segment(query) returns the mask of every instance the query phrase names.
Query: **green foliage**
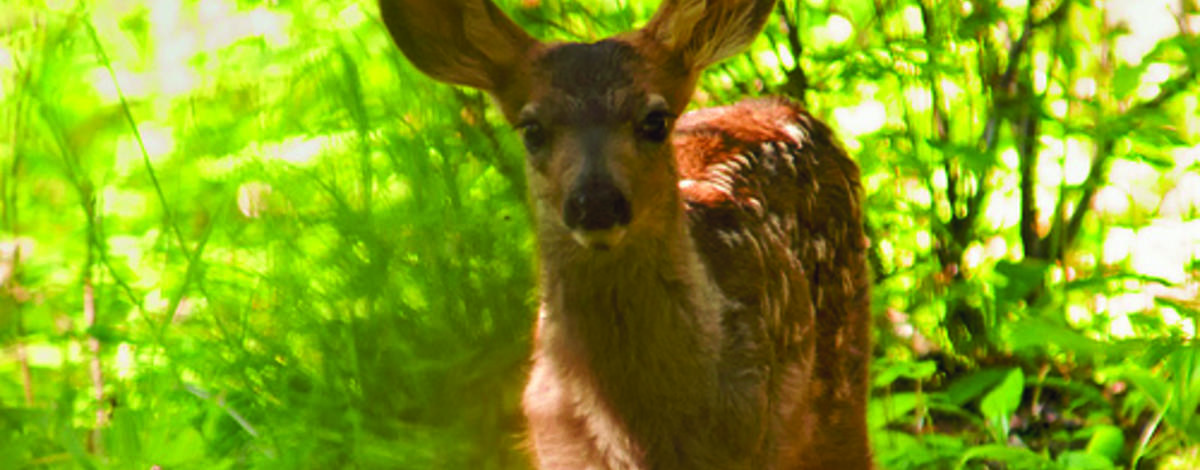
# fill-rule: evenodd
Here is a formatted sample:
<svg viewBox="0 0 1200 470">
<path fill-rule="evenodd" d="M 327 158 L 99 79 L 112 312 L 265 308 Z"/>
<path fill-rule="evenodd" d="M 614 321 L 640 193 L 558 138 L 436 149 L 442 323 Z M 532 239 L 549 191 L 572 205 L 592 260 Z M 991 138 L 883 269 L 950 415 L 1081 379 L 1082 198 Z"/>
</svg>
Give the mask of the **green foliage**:
<svg viewBox="0 0 1200 470">
<path fill-rule="evenodd" d="M 397 54 L 369 1 L 281 2 L 73 2 L 14 0 L 0 10 L 0 396 L 0 461 L 5 468 L 526 468 L 518 407 L 535 306 L 533 248 L 520 145 L 483 95 L 430 82 Z M 1200 55 L 1198 4 L 1125 6 L 1120 2 L 784 1 L 751 51 L 716 66 L 702 78 L 697 107 L 763 94 L 789 95 L 832 124 L 863 169 L 877 327 L 869 426 L 881 468 L 1200 468 L 1200 353 L 1194 340 L 1200 303 L 1200 94 L 1195 84 Z M 592 41 L 643 23 L 657 2 L 506 0 L 497 3 L 537 37 Z"/>
<path fill-rule="evenodd" d="M 980 410 L 987 422 L 989 430 L 997 441 L 1003 443 L 1006 439 L 1010 432 L 1009 424 L 1012 417 L 1021 403 L 1021 398 L 1024 388 L 1024 375 L 1020 369 L 1014 369 L 1005 374 L 1004 378 L 998 386 L 982 398 L 980 405 Z"/>
</svg>

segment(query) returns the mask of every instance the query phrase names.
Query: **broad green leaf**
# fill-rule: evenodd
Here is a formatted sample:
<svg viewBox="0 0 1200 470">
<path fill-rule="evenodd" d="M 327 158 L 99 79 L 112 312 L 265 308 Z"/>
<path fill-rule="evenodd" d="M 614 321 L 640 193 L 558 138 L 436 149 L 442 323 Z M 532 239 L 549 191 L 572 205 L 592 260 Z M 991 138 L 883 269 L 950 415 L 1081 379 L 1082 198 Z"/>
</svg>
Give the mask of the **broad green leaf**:
<svg viewBox="0 0 1200 470">
<path fill-rule="evenodd" d="M 945 394 L 950 403 L 961 406 L 979 396 L 1006 377 L 1005 371 L 998 369 L 983 369 L 971 373 L 955 381 L 946 389 Z"/>
<path fill-rule="evenodd" d="M 908 416 L 916 407 L 922 398 L 911 392 L 888 394 L 871 401 L 868 405 L 868 428 L 874 430 L 881 429 L 892 422 Z"/>
<path fill-rule="evenodd" d="M 995 270 L 997 275 L 1002 278 L 1002 288 L 997 291 L 998 298 L 1011 302 L 1015 302 L 1022 299 L 1030 292 L 1044 282 L 1045 274 L 1050 264 L 1040 261 L 1032 261 L 1028 260 L 1018 263 L 1005 260 L 997 263 Z"/>
<path fill-rule="evenodd" d="M 1142 82 L 1141 78 L 1147 65 L 1144 62 L 1136 66 L 1119 65 L 1115 73 L 1112 82 L 1114 98 L 1119 100 L 1128 97 Z"/>
<path fill-rule="evenodd" d="M 1054 345 L 1077 354 L 1090 362 L 1094 356 L 1104 353 L 1113 353 L 1111 346 L 1089 338 L 1069 327 L 1040 317 L 1024 317 L 1017 320 L 1016 324 L 1011 326 L 1011 332 L 1008 339 L 1013 350 L 1019 352 L 1043 352 L 1047 345 Z"/>
<path fill-rule="evenodd" d="M 1174 386 L 1173 395 L 1174 409 L 1166 415 L 1169 423 L 1196 437 L 1200 437 L 1200 418 L 1197 414 L 1200 410 L 1200 348 L 1193 345 L 1182 346 L 1166 360 L 1165 369 L 1169 374 Z"/>
<path fill-rule="evenodd" d="M 1057 458 L 1056 462 L 1060 468 L 1071 470 L 1105 470 L 1115 468 L 1112 461 L 1102 456 L 1086 452 L 1074 451 L 1070 451 L 1064 453 Z"/>
<path fill-rule="evenodd" d="M 874 387 L 885 387 L 891 384 L 897 379 L 902 377 L 915 380 L 922 380 L 927 379 L 933 375 L 936 371 L 936 363 L 933 361 L 920 361 L 916 362 L 908 361 L 886 361 L 876 361 L 879 362 L 884 362 L 885 368 L 881 371 L 874 374 L 873 383 Z"/>
<path fill-rule="evenodd" d="M 183 465 L 189 462 L 195 462 L 203 458 L 204 450 L 204 438 L 196 429 L 189 426 L 185 426 L 173 435 L 160 437 L 160 446 L 148 450 L 148 457 L 155 463 L 165 467 Z"/>
<path fill-rule="evenodd" d="M 1024 374 L 1018 367 L 1009 371 L 1001 383 L 984 397 L 980 404 L 980 410 L 987 420 L 994 433 L 997 440 L 1002 442 L 1008 436 L 1010 418 L 1020 405 L 1024 389 Z"/>
<path fill-rule="evenodd" d="M 1097 425 L 1084 432 L 1091 432 L 1091 436 L 1086 447 L 1086 453 L 1092 455 L 1104 458 L 1110 465 L 1118 459 L 1124 447 L 1124 435 L 1120 428 L 1112 425 Z"/>
</svg>

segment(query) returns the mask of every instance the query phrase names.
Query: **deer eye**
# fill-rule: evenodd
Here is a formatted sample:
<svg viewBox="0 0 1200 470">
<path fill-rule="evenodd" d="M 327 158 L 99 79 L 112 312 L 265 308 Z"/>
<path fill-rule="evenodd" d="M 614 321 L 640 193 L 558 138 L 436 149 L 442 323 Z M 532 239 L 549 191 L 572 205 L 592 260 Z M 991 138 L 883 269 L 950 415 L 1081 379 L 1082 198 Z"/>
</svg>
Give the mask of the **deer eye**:
<svg viewBox="0 0 1200 470">
<path fill-rule="evenodd" d="M 648 114 L 638 125 L 638 134 L 645 140 L 653 142 L 662 142 L 669 136 L 671 114 L 664 111 L 655 111 Z"/>
<path fill-rule="evenodd" d="M 517 129 L 522 136 L 527 151 L 531 153 L 535 153 L 543 147 L 546 141 L 546 132 L 543 126 L 539 123 L 535 121 L 528 121 L 520 124 Z"/>
</svg>

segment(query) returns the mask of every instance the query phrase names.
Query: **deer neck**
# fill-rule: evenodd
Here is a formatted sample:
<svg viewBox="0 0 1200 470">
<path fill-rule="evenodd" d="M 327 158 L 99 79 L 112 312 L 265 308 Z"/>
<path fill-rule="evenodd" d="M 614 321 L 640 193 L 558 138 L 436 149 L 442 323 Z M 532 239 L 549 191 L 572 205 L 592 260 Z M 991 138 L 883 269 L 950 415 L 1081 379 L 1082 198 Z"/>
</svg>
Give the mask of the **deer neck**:
<svg viewBox="0 0 1200 470">
<path fill-rule="evenodd" d="M 721 344 L 720 311 L 723 301 L 698 254 L 688 228 L 682 206 L 677 194 L 660 232 L 640 234 L 633 228 L 621 244 L 607 251 L 593 251 L 579 245 L 566 234 L 544 226 L 540 237 L 542 304 L 538 341 L 543 357 L 552 357 L 561 375 L 578 380 L 595 391 L 602 401 L 631 428 L 637 428 L 638 420 L 679 419 L 712 412 L 717 401 Z M 672 428 L 668 422 L 643 423 L 660 430 Z"/>
</svg>

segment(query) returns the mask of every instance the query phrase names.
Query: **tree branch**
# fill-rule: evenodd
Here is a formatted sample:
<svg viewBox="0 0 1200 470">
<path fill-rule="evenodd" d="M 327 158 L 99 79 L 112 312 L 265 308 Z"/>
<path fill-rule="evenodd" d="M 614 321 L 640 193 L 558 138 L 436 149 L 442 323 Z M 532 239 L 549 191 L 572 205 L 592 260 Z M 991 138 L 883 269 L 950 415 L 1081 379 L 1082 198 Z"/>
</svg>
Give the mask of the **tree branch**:
<svg viewBox="0 0 1200 470">
<path fill-rule="evenodd" d="M 793 15 L 789 13 L 787 6 L 790 2 L 779 2 L 778 8 L 786 29 L 786 36 L 793 60 L 793 67 L 785 71 L 787 80 L 783 87 L 785 94 L 794 98 L 806 105 L 806 95 L 809 88 L 809 80 L 801 64 L 801 58 L 804 48 L 799 35 L 799 9 L 801 8 L 798 4 Z"/>
<path fill-rule="evenodd" d="M 1038 157 L 1036 149 L 1039 117 L 1027 109 L 1013 125 L 1014 138 L 1018 140 L 1019 168 L 1020 214 L 1019 229 L 1022 246 L 1025 258 L 1042 258 L 1042 240 L 1037 231 L 1038 212 L 1036 202 L 1036 169 Z"/>
<path fill-rule="evenodd" d="M 1020 56 L 1015 54 L 1024 54 L 1029 48 L 1033 33 L 1038 29 L 1048 26 L 1058 28 L 1067 16 L 1066 12 L 1072 1 L 1062 1 L 1045 17 L 1040 20 L 1034 20 L 1034 1 L 1029 0 L 1022 34 L 1011 47 L 1009 61 L 1002 79 L 1000 94 L 995 105 L 994 121 L 990 119 L 985 131 L 986 148 L 989 153 L 995 152 L 997 142 L 994 132 L 1007 107 L 1011 106 L 1017 110 L 1013 126 L 1013 136 L 1016 141 L 1019 158 L 1020 219 L 1019 228 L 1023 251 L 1026 258 L 1043 259 L 1047 253 L 1046 239 L 1038 235 L 1037 226 L 1039 215 L 1036 200 L 1036 170 L 1039 158 L 1037 151 L 1037 137 L 1040 133 L 1040 107 L 1045 95 L 1034 98 L 1033 91 L 1028 84 L 1032 81 L 1032 68 L 1028 69 L 1024 82 L 1018 80 Z"/>
<path fill-rule="evenodd" d="M 97 230 L 96 213 L 95 209 L 96 201 L 94 195 L 86 194 L 83 208 L 87 222 L 88 241 L 82 274 L 82 302 L 84 322 L 89 332 L 86 342 L 91 356 L 89 360 L 89 372 L 92 388 L 92 397 L 95 401 L 95 423 L 90 438 L 90 450 L 97 455 L 103 455 L 102 430 L 106 422 L 106 412 L 104 406 L 104 379 L 101 358 L 101 342 L 94 329 L 98 326 L 98 319 L 94 287 L 94 274 L 95 254 L 98 248 L 96 237 L 92 236 Z"/>
<path fill-rule="evenodd" d="M 1093 198 L 1107 178 L 1111 159 L 1116 140 L 1107 135 L 1102 135 L 1096 147 L 1096 153 L 1083 185 L 1083 193 L 1078 200 L 1065 228 L 1063 246 L 1070 246 L 1077 236 L 1082 226 L 1083 220 L 1090 208 Z M 1147 112 L 1157 112 L 1165 102 L 1173 98 L 1196 83 L 1197 73 L 1195 66 L 1189 63 L 1188 68 L 1185 72 L 1161 85 L 1159 93 L 1149 100 L 1137 104 L 1125 112 L 1109 121 L 1101 123 L 1095 127 L 1104 133 L 1110 130 L 1129 126 Z"/>
</svg>

